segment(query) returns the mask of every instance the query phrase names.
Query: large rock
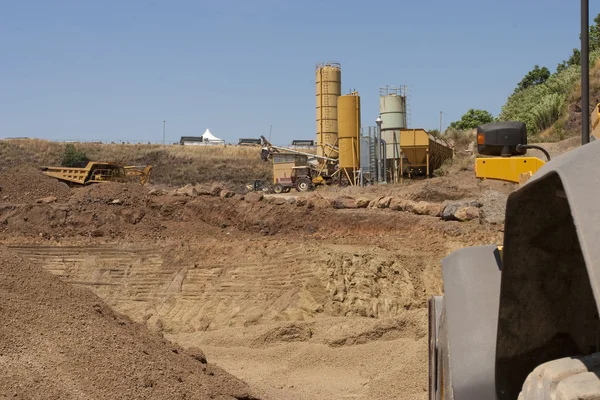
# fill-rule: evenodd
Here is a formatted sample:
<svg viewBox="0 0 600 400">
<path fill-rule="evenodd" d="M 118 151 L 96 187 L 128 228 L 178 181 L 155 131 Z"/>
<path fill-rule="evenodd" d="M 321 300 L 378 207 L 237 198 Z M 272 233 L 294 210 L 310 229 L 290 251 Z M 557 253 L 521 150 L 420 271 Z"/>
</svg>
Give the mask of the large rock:
<svg viewBox="0 0 600 400">
<path fill-rule="evenodd" d="M 286 204 L 287 201 L 286 198 L 280 197 L 274 197 L 272 203 L 276 205 L 281 205 Z"/>
<path fill-rule="evenodd" d="M 482 204 L 481 211 L 481 218 L 482 222 L 493 224 L 503 224 L 505 219 L 506 205 L 508 196 L 500 192 L 492 190 L 487 190 L 482 196 L 480 200 Z"/>
<path fill-rule="evenodd" d="M 189 184 L 185 186 L 175 190 L 172 194 L 180 196 L 187 196 L 194 197 L 198 195 L 196 188 L 193 186 Z"/>
<path fill-rule="evenodd" d="M 57 201 L 57 198 L 54 196 L 50 196 L 42 198 L 36 200 L 37 203 L 49 204 Z"/>
<path fill-rule="evenodd" d="M 482 205 L 480 201 L 476 200 L 468 200 L 464 201 L 446 201 L 442 204 L 443 210 L 441 214 L 442 219 L 448 221 L 452 220 L 457 221 L 463 221 L 481 217 L 480 216 L 479 209 Z M 459 216 L 456 216 L 458 212 Z"/>
<path fill-rule="evenodd" d="M 315 197 L 317 198 L 313 198 L 309 199 L 308 204 L 311 208 L 323 209 L 331 207 L 332 203 L 327 199 L 320 197 Z"/>
<path fill-rule="evenodd" d="M 393 198 L 390 203 L 389 206 L 389 208 L 395 211 L 404 211 L 405 207 L 405 204 L 406 200 L 398 198 Z"/>
<path fill-rule="evenodd" d="M 366 208 L 368 207 L 370 202 L 369 199 L 361 198 L 356 200 L 356 208 Z"/>
<path fill-rule="evenodd" d="M 386 196 L 382 198 L 377 202 L 377 208 L 388 208 L 392 198 L 388 196 Z"/>
<path fill-rule="evenodd" d="M 475 207 L 462 207 L 457 210 L 454 215 L 455 219 L 462 222 L 472 220 L 480 217 L 480 212 L 479 208 Z"/>
<path fill-rule="evenodd" d="M 197 185 L 194 187 L 197 195 L 200 196 L 207 196 L 212 195 L 212 188 L 208 188 L 204 186 L 198 185 Z"/>
<path fill-rule="evenodd" d="M 223 198 L 229 198 L 234 196 L 235 194 L 235 192 L 225 189 L 223 189 L 220 193 L 220 197 Z"/>
<path fill-rule="evenodd" d="M 400 211 L 406 211 L 414 213 L 416 213 L 417 203 L 417 202 L 410 200 L 405 200 L 400 203 Z"/>
<path fill-rule="evenodd" d="M 332 201 L 332 204 L 333 208 L 340 209 L 352 209 L 357 208 L 356 200 L 350 197 L 338 197 Z"/>
<path fill-rule="evenodd" d="M 306 197 L 301 196 L 296 198 L 296 203 L 295 201 L 296 206 L 300 207 L 302 206 L 306 206 L 308 201 Z"/>
<path fill-rule="evenodd" d="M 211 187 L 210 192 L 211 195 L 215 196 L 219 196 L 220 194 L 224 189 L 221 185 L 217 184 L 213 184 Z"/>
<path fill-rule="evenodd" d="M 441 204 L 433 203 L 429 203 L 427 207 L 427 215 L 429 215 L 437 217 L 441 217 L 443 209 L 442 205 Z"/>
<path fill-rule="evenodd" d="M 370 201 L 368 207 L 371 208 L 377 208 L 378 205 L 380 200 L 381 200 L 385 197 L 381 196 Z"/>
<path fill-rule="evenodd" d="M 250 192 L 245 195 L 245 201 L 251 203 L 257 203 L 264 199 L 263 193 L 259 192 Z"/>
<path fill-rule="evenodd" d="M 430 204 L 430 203 L 423 201 L 419 201 L 414 205 L 413 210 L 414 213 L 420 215 L 427 215 L 428 213 L 428 208 Z"/>
</svg>

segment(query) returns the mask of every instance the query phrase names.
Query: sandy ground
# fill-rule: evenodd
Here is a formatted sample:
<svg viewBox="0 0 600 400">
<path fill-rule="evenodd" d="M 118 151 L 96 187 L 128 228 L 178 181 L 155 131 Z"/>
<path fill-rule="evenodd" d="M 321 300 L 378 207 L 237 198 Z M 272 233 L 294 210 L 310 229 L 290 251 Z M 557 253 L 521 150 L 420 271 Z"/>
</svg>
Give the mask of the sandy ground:
<svg viewBox="0 0 600 400">
<path fill-rule="evenodd" d="M 258 398 L 287 399 L 425 399 L 427 394 L 427 328 L 426 303 L 429 296 L 442 292 L 440 260 L 455 249 L 477 244 L 502 242 L 502 226 L 485 224 L 477 219 L 468 222 L 444 221 L 437 217 L 387 209 L 332 209 L 322 198 L 344 195 L 379 197 L 384 191 L 392 196 L 436 202 L 447 200 L 479 198 L 488 187 L 482 186 L 472 177 L 444 178 L 403 186 L 367 189 L 346 188 L 344 194 L 333 192 L 310 199 L 304 204 L 278 204 L 248 196 L 167 194 L 136 185 L 106 184 L 71 190 L 56 182 L 32 183 L 26 174 L 0 176 L 3 199 L 0 209 L 0 241 L 23 259 L 59 278 L 62 284 L 79 288 L 133 321 L 130 329 L 162 335 L 185 348 L 200 347 L 210 362 L 246 382 Z M 15 286 L 2 292 L 2 302 L 12 301 Z M 36 329 L 36 321 L 28 321 L 29 329 Z M 75 354 L 93 350 L 79 348 Z M 118 371 L 119 360 L 111 367 Z"/>
</svg>

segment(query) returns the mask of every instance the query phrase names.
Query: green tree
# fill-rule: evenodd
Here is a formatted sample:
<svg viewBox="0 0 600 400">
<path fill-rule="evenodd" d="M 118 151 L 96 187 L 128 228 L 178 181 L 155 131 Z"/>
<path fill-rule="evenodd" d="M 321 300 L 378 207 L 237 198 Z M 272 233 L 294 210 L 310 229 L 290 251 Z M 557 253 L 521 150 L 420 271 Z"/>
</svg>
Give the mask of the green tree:
<svg viewBox="0 0 600 400">
<path fill-rule="evenodd" d="M 495 120 L 489 112 L 485 110 L 475 109 L 471 109 L 463 115 L 459 121 L 452 122 L 449 127 L 460 130 L 473 129 L 482 124 L 489 123 Z"/>
<path fill-rule="evenodd" d="M 515 93 L 525 89 L 529 87 L 537 85 L 545 82 L 549 78 L 551 74 L 547 67 L 543 67 L 541 68 L 537 65 L 535 65 L 533 70 L 529 71 L 525 77 L 520 81 L 516 89 L 515 88 Z"/>
<path fill-rule="evenodd" d="M 73 144 L 70 143 L 65 146 L 65 149 L 62 155 L 61 166 L 68 167 L 84 167 L 89 160 L 84 152 L 77 150 Z"/>
</svg>

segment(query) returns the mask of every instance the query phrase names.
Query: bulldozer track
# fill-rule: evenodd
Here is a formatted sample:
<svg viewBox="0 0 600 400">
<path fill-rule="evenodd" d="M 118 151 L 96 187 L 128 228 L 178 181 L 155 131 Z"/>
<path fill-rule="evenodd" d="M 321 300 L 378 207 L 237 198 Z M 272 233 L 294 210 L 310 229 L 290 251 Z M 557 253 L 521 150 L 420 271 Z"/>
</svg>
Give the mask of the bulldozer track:
<svg viewBox="0 0 600 400">
<path fill-rule="evenodd" d="M 200 320 L 219 318 L 245 318 L 244 312 L 237 313 L 236 309 L 262 309 L 266 312 L 275 313 L 282 310 L 276 305 L 278 298 L 294 296 L 303 281 L 315 277 L 317 268 L 307 268 L 307 262 L 311 262 L 311 257 L 306 255 L 302 245 L 291 249 L 271 262 L 252 261 L 243 263 L 215 262 L 197 262 L 196 267 L 166 264 L 161 254 L 149 249 L 111 246 L 95 247 L 12 246 L 14 250 L 24 257 L 71 284 L 87 287 L 118 310 L 127 314 L 135 320 L 142 321 L 150 314 L 155 315 L 166 323 L 172 322 L 178 326 L 195 325 Z M 302 257 L 303 263 L 297 262 Z"/>
</svg>

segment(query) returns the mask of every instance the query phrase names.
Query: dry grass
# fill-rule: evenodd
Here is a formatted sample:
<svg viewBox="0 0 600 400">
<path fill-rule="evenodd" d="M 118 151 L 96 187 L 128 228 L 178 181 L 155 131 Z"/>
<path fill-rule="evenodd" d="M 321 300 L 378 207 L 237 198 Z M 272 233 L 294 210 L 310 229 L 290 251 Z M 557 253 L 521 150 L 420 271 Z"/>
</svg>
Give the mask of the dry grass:
<svg viewBox="0 0 600 400">
<path fill-rule="evenodd" d="M 260 147 L 216 146 L 194 146 L 129 144 L 111 144 L 79 143 L 74 146 L 85 153 L 89 159 L 96 161 L 111 161 L 135 165 L 153 164 L 154 168 L 151 183 L 173 186 L 179 186 L 187 184 L 204 184 L 220 182 L 234 188 L 245 184 L 255 179 L 271 179 L 271 163 L 260 160 Z M 44 165 L 58 165 L 66 144 L 35 139 L 0 141 L 0 172 L 19 165 L 29 165 L 37 167 Z"/>
</svg>

